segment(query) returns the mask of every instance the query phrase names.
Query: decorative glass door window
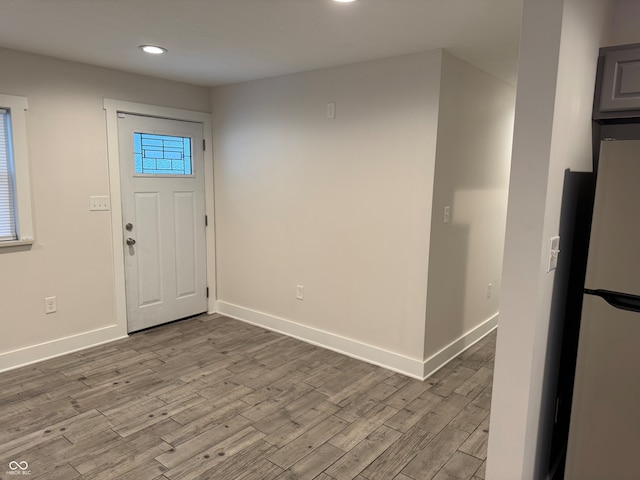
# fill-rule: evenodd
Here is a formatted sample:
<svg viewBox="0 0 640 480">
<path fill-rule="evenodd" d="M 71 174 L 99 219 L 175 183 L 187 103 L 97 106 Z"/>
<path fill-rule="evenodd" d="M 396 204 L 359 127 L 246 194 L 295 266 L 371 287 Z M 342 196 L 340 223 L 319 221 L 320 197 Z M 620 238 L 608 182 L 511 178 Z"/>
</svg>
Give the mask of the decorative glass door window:
<svg viewBox="0 0 640 480">
<path fill-rule="evenodd" d="M 138 133 L 134 134 L 134 175 L 161 175 L 176 176 L 192 175 L 192 159 L 191 138 L 147 133 Z"/>
</svg>

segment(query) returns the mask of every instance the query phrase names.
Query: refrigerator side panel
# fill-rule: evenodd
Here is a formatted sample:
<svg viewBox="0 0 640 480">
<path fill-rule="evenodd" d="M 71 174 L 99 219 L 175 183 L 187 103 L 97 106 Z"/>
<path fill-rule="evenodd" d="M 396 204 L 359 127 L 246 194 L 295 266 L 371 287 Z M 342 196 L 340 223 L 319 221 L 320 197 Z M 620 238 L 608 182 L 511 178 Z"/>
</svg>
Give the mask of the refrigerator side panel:
<svg viewBox="0 0 640 480">
<path fill-rule="evenodd" d="M 631 294 L 640 295 L 640 141 L 636 140 L 602 142 L 600 161 L 596 189 L 594 210 L 585 287 L 592 289 L 602 289 Z"/>
<path fill-rule="evenodd" d="M 640 464 L 638 460 L 640 449 L 640 382 L 637 377 L 640 370 L 640 314 L 614 308 L 598 297 L 585 295 L 577 361 L 565 475 L 565 480 L 600 480 L 604 479 L 633 480 L 640 478 Z"/>
</svg>

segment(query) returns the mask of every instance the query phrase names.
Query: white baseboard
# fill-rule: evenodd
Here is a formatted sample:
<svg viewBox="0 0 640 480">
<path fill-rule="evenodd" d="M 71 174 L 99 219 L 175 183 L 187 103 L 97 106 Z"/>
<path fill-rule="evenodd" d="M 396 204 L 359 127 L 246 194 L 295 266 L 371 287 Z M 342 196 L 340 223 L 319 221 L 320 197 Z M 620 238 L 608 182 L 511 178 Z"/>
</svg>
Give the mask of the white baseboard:
<svg viewBox="0 0 640 480">
<path fill-rule="evenodd" d="M 128 335 L 122 335 L 122 327 L 116 325 L 99 329 L 43 343 L 4 353 L 0 353 L 0 372 L 6 371 L 81 350 L 99 345 L 126 337 Z"/>
<path fill-rule="evenodd" d="M 282 318 L 236 305 L 221 301 L 217 301 L 216 306 L 217 313 L 248 323 L 262 327 L 300 340 L 324 348 L 421 380 L 432 374 L 447 362 L 482 338 L 497 326 L 497 315 L 486 321 L 427 360 L 414 359 L 329 332 L 310 327 Z"/>
<path fill-rule="evenodd" d="M 278 317 L 221 301 L 217 301 L 217 308 L 218 313 L 292 337 L 366 362 L 371 363 L 408 376 L 422 380 L 423 361 L 414 359 L 329 332 L 306 326 Z"/>
<path fill-rule="evenodd" d="M 221 301 L 216 301 L 216 313 L 255 325 L 379 366 L 420 380 L 424 380 L 452 359 L 481 339 L 497 327 L 498 313 L 427 359 L 421 360 L 411 358 L 332 333 L 303 325 L 278 317 Z M 111 326 L 0 354 L 0 372 L 3 372 L 127 337 L 118 325 Z"/>
<path fill-rule="evenodd" d="M 456 340 L 425 360 L 424 363 L 423 378 L 427 378 L 438 370 L 451 360 L 486 336 L 498 326 L 498 315 L 497 313 L 470 331 L 464 334 Z"/>
</svg>

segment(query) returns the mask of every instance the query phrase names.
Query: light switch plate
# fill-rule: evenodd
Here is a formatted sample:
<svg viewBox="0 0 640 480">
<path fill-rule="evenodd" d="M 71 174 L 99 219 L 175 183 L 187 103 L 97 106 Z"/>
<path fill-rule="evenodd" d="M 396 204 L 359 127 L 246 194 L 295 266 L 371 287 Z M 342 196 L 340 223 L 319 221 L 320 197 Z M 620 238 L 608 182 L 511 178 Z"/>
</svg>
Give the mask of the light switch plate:
<svg viewBox="0 0 640 480">
<path fill-rule="evenodd" d="M 560 251 L 559 246 L 560 238 L 559 236 L 555 236 L 550 238 L 549 245 L 549 254 L 548 261 L 547 272 L 551 272 L 551 271 L 556 269 L 558 262 L 558 258 Z"/>
<path fill-rule="evenodd" d="M 57 301 L 55 296 L 51 296 L 53 297 L 47 297 L 43 300 L 45 300 L 45 314 L 49 314 L 54 313 L 57 311 Z"/>
<path fill-rule="evenodd" d="M 110 196 L 89 196 L 89 207 L 90 211 L 106 211 L 110 210 Z"/>
<path fill-rule="evenodd" d="M 335 119 L 335 109 L 336 105 L 335 102 L 329 102 L 331 103 L 327 103 L 326 109 L 326 113 L 327 119 Z"/>
</svg>

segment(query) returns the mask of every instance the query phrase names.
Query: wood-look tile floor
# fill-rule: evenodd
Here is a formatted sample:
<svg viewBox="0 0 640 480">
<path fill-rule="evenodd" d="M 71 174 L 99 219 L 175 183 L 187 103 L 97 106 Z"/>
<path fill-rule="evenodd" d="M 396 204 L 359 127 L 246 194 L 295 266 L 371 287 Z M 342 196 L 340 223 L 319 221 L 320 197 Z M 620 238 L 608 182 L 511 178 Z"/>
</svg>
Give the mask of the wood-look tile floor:
<svg viewBox="0 0 640 480">
<path fill-rule="evenodd" d="M 423 480 L 484 479 L 495 339 L 494 332 L 423 382 L 226 317 L 207 315 L 149 330 L 122 340 L 0 374 L 0 479 L 23 478 L 21 467 L 28 465 L 29 478 L 71 480 L 76 478 L 153 480 L 212 479 Z"/>
</svg>

